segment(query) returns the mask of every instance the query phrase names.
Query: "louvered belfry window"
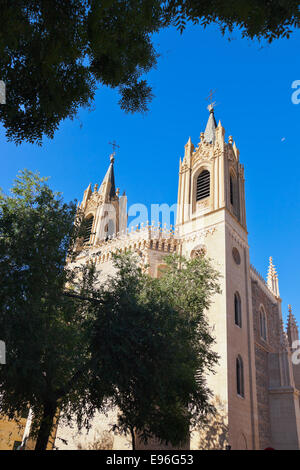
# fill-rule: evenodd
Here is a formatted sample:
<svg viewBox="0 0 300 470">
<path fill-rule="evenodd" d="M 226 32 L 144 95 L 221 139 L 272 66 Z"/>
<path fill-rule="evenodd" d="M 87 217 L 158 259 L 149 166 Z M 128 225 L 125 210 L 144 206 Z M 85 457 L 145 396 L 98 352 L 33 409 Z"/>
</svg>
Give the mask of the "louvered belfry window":
<svg viewBox="0 0 300 470">
<path fill-rule="evenodd" d="M 88 243 L 90 239 L 93 223 L 94 218 L 93 216 L 88 219 L 87 218 L 85 229 L 84 235 L 84 239 L 83 241 L 84 243 Z"/>
<path fill-rule="evenodd" d="M 196 201 L 202 200 L 210 195 L 210 174 L 208 170 L 203 170 L 199 175 L 197 179 Z"/>
</svg>

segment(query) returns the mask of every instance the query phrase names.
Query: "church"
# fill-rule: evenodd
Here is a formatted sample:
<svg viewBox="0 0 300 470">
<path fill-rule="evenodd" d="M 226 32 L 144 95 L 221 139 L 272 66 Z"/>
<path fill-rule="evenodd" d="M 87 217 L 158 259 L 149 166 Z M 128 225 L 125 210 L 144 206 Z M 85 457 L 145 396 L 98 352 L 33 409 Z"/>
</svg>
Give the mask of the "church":
<svg viewBox="0 0 300 470">
<path fill-rule="evenodd" d="M 225 139 L 225 129 L 215 120 L 214 107 L 210 104 L 208 121 L 196 147 L 189 138 L 184 150 L 184 157 L 179 163 L 178 197 L 176 223 L 175 227 L 151 223 L 139 224 L 132 230 L 127 229 L 127 197 L 120 195 L 115 183 L 113 154 L 106 174 L 101 185 L 88 186 L 79 207 L 87 221 L 86 236 L 77 244 L 77 258 L 73 263 L 74 267 L 93 259 L 102 276 L 113 273 L 112 254 L 129 250 L 137 253 L 141 262 L 153 277 L 159 276 L 166 254 L 176 252 L 188 257 L 207 255 L 221 275 L 220 280 L 221 293 L 216 295 L 207 314 L 215 339 L 215 349 L 220 358 L 215 375 L 208 375 L 207 382 L 213 393 L 218 413 L 207 429 L 192 430 L 187 448 L 192 450 L 203 449 L 300 449 L 300 361 L 295 360 L 294 348 L 299 346 L 299 336 L 296 321 L 289 305 L 287 327 L 283 322 L 278 276 L 271 257 L 266 281 L 250 263 L 245 201 L 244 168 L 240 161 L 239 151 L 232 137 Z M 56 433 L 55 447 L 59 449 L 90 448 L 91 441 L 104 432 L 108 432 L 115 416 L 113 411 L 110 416 L 96 415 L 90 432 L 79 435 L 76 429 L 59 424 Z M 130 449 L 130 445 L 124 437 L 114 436 L 111 442 L 114 450 Z M 154 440 L 146 446 L 138 442 L 137 449 L 162 449 L 161 445 Z"/>
<path fill-rule="evenodd" d="M 215 348 L 220 357 L 216 374 L 207 377 L 219 410 L 219 418 L 212 424 L 214 439 L 208 439 L 205 430 L 191 431 L 189 449 L 221 448 L 242 449 L 300 449 L 300 365 L 293 361 L 293 345 L 299 338 L 297 325 L 290 306 L 287 329 L 283 323 L 278 277 L 271 257 L 266 282 L 251 264 L 249 253 L 244 184 L 244 167 L 240 162 L 239 151 L 231 135 L 225 141 L 225 129 L 215 120 L 214 107 L 210 105 L 207 125 L 196 148 L 190 138 L 185 146 L 183 159 L 179 163 L 178 197 L 176 227 L 168 227 L 148 223 L 139 225 L 131 231 L 127 230 L 126 195 L 120 196 L 115 184 L 113 155 L 107 172 L 100 188 L 89 185 L 84 194 L 80 208 L 88 222 L 87 235 L 78 248 L 77 263 L 81 263 L 92 257 L 104 275 L 112 272 L 112 253 L 128 250 L 136 252 L 152 276 L 159 276 L 165 254 L 175 252 L 188 256 L 209 256 L 221 276 L 221 294 L 217 294 L 207 314 L 216 340 Z M 157 449 L 158 444 L 151 443 L 145 448 L 141 443 L 139 448 Z M 114 448 L 127 448 L 120 440 L 114 444 Z M 105 420 L 100 417 L 94 423 L 102 426 Z M 66 430 L 58 428 L 57 435 L 65 435 Z"/>
</svg>

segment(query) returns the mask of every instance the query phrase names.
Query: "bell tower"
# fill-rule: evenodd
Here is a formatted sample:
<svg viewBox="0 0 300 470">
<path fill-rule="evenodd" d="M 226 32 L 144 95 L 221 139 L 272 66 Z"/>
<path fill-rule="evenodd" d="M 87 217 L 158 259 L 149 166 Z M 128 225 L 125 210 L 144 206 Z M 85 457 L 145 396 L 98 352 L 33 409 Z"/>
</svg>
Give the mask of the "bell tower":
<svg viewBox="0 0 300 470">
<path fill-rule="evenodd" d="M 244 168 L 239 159 L 239 152 L 231 135 L 225 143 L 225 130 L 222 126 L 220 120 L 217 126 L 214 114 L 214 107 L 209 105 L 209 116 L 205 131 L 200 134 L 200 141 L 196 149 L 192 143 L 190 137 L 185 147 L 184 159 L 179 163 L 179 178 L 177 224 L 178 227 L 186 223 L 200 218 L 207 213 L 225 208 L 239 223 L 246 230 L 245 194 L 244 187 Z"/>
<path fill-rule="evenodd" d="M 215 296 L 208 311 L 208 316 L 215 340 L 215 349 L 219 356 L 219 363 L 214 374 L 210 375 L 207 379 L 218 405 L 226 431 L 225 443 L 235 449 L 254 449 L 258 447 L 258 434 L 255 366 L 249 250 L 247 236 L 244 181 L 244 168 L 240 161 L 240 155 L 232 136 L 225 140 L 225 131 L 220 122 L 216 122 L 213 103 L 208 107 L 209 115 L 205 131 L 200 133 L 200 142 L 195 147 L 190 138 L 185 146 L 184 156 L 179 165 L 179 176 L 177 218 L 177 232 L 181 240 L 182 252 L 185 256 L 193 256 L 198 253 L 206 253 L 221 276 L 219 281 L 222 292 Z M 204 434 L 201 438 L 203 448 L 207 448 Z"/>
<path fill-rule="evenodd" d="M 114 159 L 115 153 L 110 155 L 110 165 L 100 187 L 96 183 L 92 191 L 91 183 L 84 192 L 83 199 L 78 208 L 83 214 L 86 224 L 86 228 L 84 237 L 82 241 L 84 246 L 88 247 L 92 247 L 96 245 L 102 240 L 108 239 L 122 230 L 126 229 L 127 223 L 127 215 L 126 211 L 127 205 L 127 198 L 124 191 L 123 196 L 119 197 L 119 188 L 115 188 L 114 163 Z"/>
</svg>

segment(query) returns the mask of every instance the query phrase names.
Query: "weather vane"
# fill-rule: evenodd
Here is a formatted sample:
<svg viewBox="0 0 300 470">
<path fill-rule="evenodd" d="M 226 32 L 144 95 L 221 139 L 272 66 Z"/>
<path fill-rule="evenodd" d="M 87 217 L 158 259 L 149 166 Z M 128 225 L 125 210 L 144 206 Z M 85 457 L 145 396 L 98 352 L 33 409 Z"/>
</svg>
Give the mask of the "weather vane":
<svg viewBox="0 0 300 470">
<path fill-rule="evenodd" d="M 212 111 L 214 108 L 216 104 L 215 100 L 214 102 L 213 100 L 213 96 L 216 92 L 216 90 L 210 90 L 210 92 L 207 98 L 205 99 L 210 101 L 210 103 L 207 108 L 210 111 Z"/>
</svg>

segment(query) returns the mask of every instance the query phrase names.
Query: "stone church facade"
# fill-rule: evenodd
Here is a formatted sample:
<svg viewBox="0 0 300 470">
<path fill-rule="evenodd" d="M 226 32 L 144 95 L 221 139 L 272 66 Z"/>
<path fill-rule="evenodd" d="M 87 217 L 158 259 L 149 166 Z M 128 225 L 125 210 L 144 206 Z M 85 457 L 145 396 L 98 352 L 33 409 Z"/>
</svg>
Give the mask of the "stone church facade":
<svg viewBox="0 0 300 470">
<path fill-rule="evenodd" d="M 152 276 L 158 276 L 165 254 L 175 252 L 188 256 L 201 256 L 206 253 L 213 261 L 214 266 L 221 274 L 221 294 L 217 294 L 207 314 L 216 340 L 215 348 L 220 357 L 219 364 L 214 375 L 208 376 L 207 380 L 214 394 L 219 413 L 212 428 L 192 431 L 189 445 L 191 449 L 215 448 L 220 449 L 230 445 L 232 449 L 300 449 L 300 365 L 292 359 L 295 345 L 299 337 L 295 319 L 290 307 L 287 328 L 283 325 L 278 277 L 271 257 L 266 282 L 250 263 L 246 217 L 244 179 L 244 168 L 240 161 L 239 151 L 231 136 L 225 141 L 225 129 L 215 120 L 214 109 L 210 105 L 208 122 L 197 146 L 193 145 L 190 138 L 185 147 L 184 157 L 179 164 L 179 175 L 177 217 L 175 227 L 167 227 L 146 223 L 129 232 L 127 228 L 126 195 L 120 196 L 115 184 L 113 155 L 106 175 L 99 189 L 96 184 L 93 190 L 91 185 L 86 189 L 80 208 L 88 221 L 87 237 L 78 245 L 77 264 L 85 263 L 88 259 L 93 259 L 102 276 L 113 273 L 112 253 L 128 250 L 136 252 Z M 77 433 L 61 426 L 57 429 L 57 436 L 68 440 L 68 446 L 56 442 L 57 448 L 76 448 Z M 113 419 L 113 415 L 108 417 L 98 416 L 94 421 L 93 430 L 105 429 Z M 128 444 L 121 437 L 114 441 L 114 449 L 128 449 Z M 153 443 L 148 448 L 159 448 Z"/>
</svg>

